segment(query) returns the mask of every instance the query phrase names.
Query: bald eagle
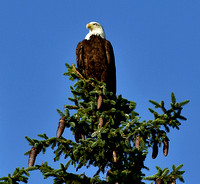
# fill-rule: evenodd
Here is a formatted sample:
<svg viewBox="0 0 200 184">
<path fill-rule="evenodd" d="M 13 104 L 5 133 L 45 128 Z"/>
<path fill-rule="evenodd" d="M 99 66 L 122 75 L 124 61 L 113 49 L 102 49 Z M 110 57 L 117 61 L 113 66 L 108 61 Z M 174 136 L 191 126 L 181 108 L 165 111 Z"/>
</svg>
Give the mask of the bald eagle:
<svg viewBox="0 0 200 184">
<path fill-rule="evenodd" d="M 86 36 L 84 40 L 78 43 L 76 50 L 76 54 L 77 66 L 81 73 L 86 79 L 90 78 L 94 78 L 96 80 L 106 83 L 106 84 L 108 91 L 112 92 L 116 95 L 116 76 L 115 61 L 113 49 L 111 43 L 107 40 L 106 39 L 103 27 L 98 23 L 96 22 L 91 22 L 86 25 L 87 30 L 89 28 L 89 32 Z"/>
</svg>

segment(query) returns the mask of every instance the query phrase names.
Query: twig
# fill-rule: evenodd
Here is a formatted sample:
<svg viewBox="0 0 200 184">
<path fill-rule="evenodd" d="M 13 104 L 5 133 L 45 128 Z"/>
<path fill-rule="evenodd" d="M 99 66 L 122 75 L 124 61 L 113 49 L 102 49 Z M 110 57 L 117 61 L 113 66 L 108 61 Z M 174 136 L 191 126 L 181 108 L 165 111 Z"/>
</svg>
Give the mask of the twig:
<svg viewBox="0 0 200 184">
<path fill-rule="evenodd" d="M 83 79 L 86 79 L 79 73 L 81 72 L 78 72 L 75 66 L 75 64 L 72 64 L 72 66 L 75 72 Z"/>
</svg>

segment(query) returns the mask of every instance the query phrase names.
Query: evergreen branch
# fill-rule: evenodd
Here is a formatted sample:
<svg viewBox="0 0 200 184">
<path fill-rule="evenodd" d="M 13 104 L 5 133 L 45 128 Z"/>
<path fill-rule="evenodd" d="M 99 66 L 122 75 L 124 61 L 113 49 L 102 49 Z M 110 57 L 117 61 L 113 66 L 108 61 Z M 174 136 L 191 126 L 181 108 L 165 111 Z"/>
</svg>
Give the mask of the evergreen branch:
<svg viewBox="0 0 200 184">
<path fill-rule="evenodd" d="M 150 100 L 150 101 L 154 106 L 155 104 L 155 108 L 159 108 L 164 112 L 163 114 L 159 114 L 159 113 L 150 108 L 149 109 L 150 112 L 153 113 L 155 120 L 157 119 L 165 121 L 163 125 L 166 131 L 169 132 L 169 127 L 175 128 L 179 129 L 179 127 L 181 124 L 178 119 L 182 120 L 186 120 L 187 119 L 183 116 L 181 114 L 182 108 L 183 110 L 182 106 L 190 102 L 189 101 L 189 100 L 184 101 L 180 103 L 177 103 L 176 100 L 174 93 L 171 93 L 171 108 L 167 110 L 164 106 L 164 101 L 161 101 L 160 104 L 157 102 Z"/>
<path fill-rule="evenodd" d="M 175 167 L 175 165 L 172 166 L 173 171 L 170 173 L 169 174 L 169 169 L 167 168 L 163 169 L 163 170 L 159 167 L 158 166 L 156 167 L 158 171 L 157 173 L 151 176 L 145 177 L 142 179 L 152 181 L 157 181 L 159 179 L 164 183 L 172 183 L 177 179 L 178 179 L 182 182 L 184 182 L 184 180 L 182 176 L 182 173 L 183 175 L 184 171 L 178 171 L 182 168 L 183 164 L 178 165 L 180 166 Z"/>
<path fill-rule="evenodd" d="M 19 184 L 19 182 L 28 183 L 28 177 L 30 176 L 29 171 L 37 170 L 39 168 L 37 167 L 26 168 L 26 169 L 23 167 L 20 169 L 18 166 L 13 173 L 12 175 L 10 174 L 9 173 L 7 177 L 4 177 L 0 178 L 0 181 L 4 181 L 2 182 L 0 182 L 0 183 L 5 184 Z"/>
</svg>

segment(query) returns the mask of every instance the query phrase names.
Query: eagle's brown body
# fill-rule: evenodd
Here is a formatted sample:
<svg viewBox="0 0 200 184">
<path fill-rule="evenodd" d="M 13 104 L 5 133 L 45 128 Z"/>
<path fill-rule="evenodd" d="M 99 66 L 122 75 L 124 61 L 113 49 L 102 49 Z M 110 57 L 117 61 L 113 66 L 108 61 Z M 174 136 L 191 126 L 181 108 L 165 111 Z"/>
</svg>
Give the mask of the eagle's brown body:
<svg viewBox="0 0 200 184">
<path fill-rule="evenodd" d="M 77 64 L 78 68 L 79 68 L 82 75 L 86 78 L 93 78 L 99 81 L 106 83 L 107 87 L 107 89 L 115 94 L 116 92 L 116 77 L 115 60 L 113 50 L 111 43 L 107 40 L 101 37 L 96 35 L 92 35 L 89 40 L 85 39 L 79 43 L 76 50 Z"/>
</svg>

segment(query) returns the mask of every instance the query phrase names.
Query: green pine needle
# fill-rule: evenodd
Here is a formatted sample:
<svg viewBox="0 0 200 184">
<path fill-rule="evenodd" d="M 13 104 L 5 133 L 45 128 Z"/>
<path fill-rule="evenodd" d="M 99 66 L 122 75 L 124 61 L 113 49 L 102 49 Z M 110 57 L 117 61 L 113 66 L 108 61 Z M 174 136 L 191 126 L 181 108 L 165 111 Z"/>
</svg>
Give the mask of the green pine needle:
<svg viewBox="0 0 200 184">
<path fill-rule="evenodd" d="M 171 100 L 174 105 L 176 103 L 176 99 L 174 93 L 172 91 L 171 96 Z"/>
</svg>

